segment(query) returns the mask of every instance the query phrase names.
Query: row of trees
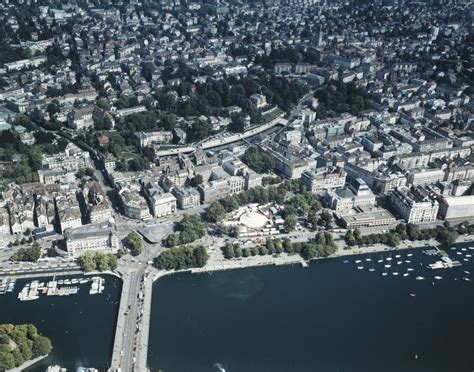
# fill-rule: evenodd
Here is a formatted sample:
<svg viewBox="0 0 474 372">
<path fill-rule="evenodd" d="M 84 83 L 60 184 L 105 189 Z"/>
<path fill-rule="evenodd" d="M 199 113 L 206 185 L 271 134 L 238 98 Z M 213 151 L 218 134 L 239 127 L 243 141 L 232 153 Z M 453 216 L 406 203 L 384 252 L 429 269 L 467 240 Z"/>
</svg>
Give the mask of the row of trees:
<svg viewBox="0 0 474 372">
<path fill-rule="evenodd" d="M 327 257 L 337 252 L 337 247 L 331 234 L 327 232 L 318 232 L 313 240 L 312 238 L 307 242 L 296 242 L 294 243 L 288 238 L 267 239 L 265 245 L 248 248 L 242 248 L 238 245 L 228 241 L 222 249 L 224 257 L 228 259 L 261 255 L 271 255 L 284 253 L 291 254 L 297 253 L 307 260 L 322 257 Z"/>
<path fill-rule="evenodd" d="M 177 247 L 166 250 L 158 256 L 155 262 L 158 268 L 166 270 L 181 270 L 196 267 L 202 267 L 206 264 L 209 256 L 204 246 L 198 245 L 200 246 L 185 246 Z"/>
<path fill-rule="evenodd" d="M 36 262 L 41 257 L 42 251 L 41 247 L 37 242 L 33 242 L 33 243 L 30 247 L 26 248 L 21 248 L 16 251 L 12 256 L 12 259 L 16 261 L 23 261 Z"/>
<path fill-rule="evenodd" d="M 460 234 L 470 233 L 474 233 L 474 225 L 470 225 L 466 222 L 455 227 L 451 227 L 448 223 L 442 226 L 438 226 L 434 228 L 421 229 L 419 225 L 410 223 L 397 225 L 396 228 L 386 233 L 373 234 L 362 236 L 360 229 L 348 230 L 345 236 L 345 241 L 348 246 L 360 245 L 359 246 L 378 244 L 384 244 L 393 247 L 398 246 L 402 240 L 408 240 L 412 241 L 436 239 L 443 245 L 450 245 L 455 243 Z"/>
<path fill-rule="evenodd" d="M 165 245 L 168 247 L 173 247 L 178 245 L 182 245 L 191 243 L 200 238 L 204 236 L 206 232 L 204 223 L 201 218 L 198 214 L 189 215 L 185 214 L 182 219 L 178 224 L 177 228 L 178 232 L 173 233 L 168 236 L 165 240 Z"/>
<path fill-rule="evenodd" d="M 27 361 L 51 353 L 52 347 L 50 339 L 39 334 L 36 327 L 31 324 L 14 325 L 10 324 L 2 324 L 0 327 L 0 371 L 3 371 L 17 367 Z"/>
<path fill-rule="evenodd" d="M 84 271 L 96 271 L 94 270 L 102 271 L 115 270 L 118 264 L 116 256 L 111 253 L 95 252 L 88 251 L 78 258 L 78 262 Z"/>
</svg>

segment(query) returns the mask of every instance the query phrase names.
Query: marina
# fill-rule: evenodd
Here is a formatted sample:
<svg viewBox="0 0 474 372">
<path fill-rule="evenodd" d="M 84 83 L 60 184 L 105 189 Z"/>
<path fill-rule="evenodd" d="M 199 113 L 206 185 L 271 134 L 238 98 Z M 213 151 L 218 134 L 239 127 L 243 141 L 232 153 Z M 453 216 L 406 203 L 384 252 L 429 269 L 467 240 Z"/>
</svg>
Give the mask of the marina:
<svg viewBox="0 0 474 372">
<path fill-rule="evenodd" d="M 31 301 L 39 299 L 40 295 L 55 296 L 61 296 L 59 297 L 75 295 L 80 291 L 80 286 L 91 282 L 91 287 L 89 291 L 89 295 L 100 294 L 105 290 L 105 279 L 97 276 L 98 277 L 86 278 L 79 278 L 59 280 L 54 279 L 48 282 L 41 282 L 38 280 L 34 280 L 31 282 L 26 284 L 18 294 L 17 298 L 21 301 Z M 13 285 L 11 292 L 13 291 L 15 281 Z M 8 285 L 11 286 L 11 280 Z"/>
</svg>

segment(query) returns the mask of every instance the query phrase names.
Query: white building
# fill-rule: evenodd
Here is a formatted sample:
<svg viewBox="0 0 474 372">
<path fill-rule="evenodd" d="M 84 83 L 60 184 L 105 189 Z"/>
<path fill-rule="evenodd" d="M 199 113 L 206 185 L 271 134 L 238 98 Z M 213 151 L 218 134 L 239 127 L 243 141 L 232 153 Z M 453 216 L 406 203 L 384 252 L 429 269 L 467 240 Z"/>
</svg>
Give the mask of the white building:
<svg viewBox="0 0 474 372">
<path fill-rule="evenodd" d="M 87 225 L 77 228 L 70 228 L 65 231 L 64 234 L 67 252 L 70 257 L 78 257 L 89 251 L 99 251 L 107 253 L 117 253 L 119 246 L 119 240 L 116 235 L 116 226 L 110 223 L 102 223 L 98 224 Z"/>
<path fill-rule="evenodd" d="M 405 220 L 407 223 L 411 223 L 434 222 L 436 219 L 439 207 L 439 203 L 435 200 L 430 198 L 421 189 L 413 188 L 411 190 L 405 189 L 397 188 L 392 191 L 390 199 L 393 207 Z"/>
</svg>

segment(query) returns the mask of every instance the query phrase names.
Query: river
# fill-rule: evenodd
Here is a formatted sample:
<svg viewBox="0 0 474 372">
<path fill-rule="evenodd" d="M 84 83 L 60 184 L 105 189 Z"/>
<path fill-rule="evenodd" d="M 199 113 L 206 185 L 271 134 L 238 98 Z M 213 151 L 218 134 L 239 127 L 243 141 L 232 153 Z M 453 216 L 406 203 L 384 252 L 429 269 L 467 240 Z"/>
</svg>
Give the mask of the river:
<svg viewBox="0 0 474 372">
<path fill-rule="evenodd" d="M 116 321 L 121 288 L 121 280 L 112 276 L 103 276 L 106 280 L 104 293 L 95 295 L 89 295 L 90 283 L 81 285 L 78 294 L 65 297 L 61 297 L 41 295 L 38 300 L 21 302 L 17 299 L 17 295 L 24 285 L 34 279 L 17 281 L 14 293 L 8 293 L 0 296 L 0 324 L 7 323 L 17 324 L 32 323 L 38 328 L 39 332 L 51 339 L 53 350 L 48 358 L 28 369 L 29 372 L 44 372 L 48 365 L 58 364 L 73 372 L 80 366 L 99 368 L 101 371 L 107 369 L 111 358 Z M 46 282 L 52 278 L 37 278 L 41 282 Z M 68 277 L 60 277 L 64 279 Z"/>
<path fill-rule="evenodd" d="M 312 372 L 317 371 L 352 372 L 409 371 L 472 372 L 474 368 L 474 283 L 461 279 L 470 276 L 463 271 L 474 272 L 474 250 L 458 245 L 456 250 L 449 250 L 450 257 L 461 260 L 463 265 L 457 268 L 434 270 L 420 267 L 439 259 L 422 254 L 420 250 L 406 250 L 391 253 L 392 261 L 387 261 L 388 253 L 383 254 L 384 263 L 377 262 L 383 255 L 376 254 L 315 261 L 307 268 L 297 266 L 256 268 L 196 275 L 178 274 L 159 279 L 154 285 L 148 361 L 152 371 L 161 369 L 165 372 L 205 372 L 218 371 L 217 362 L 227 372 Z M 426 280 L 416 280 L 415 276 L 424 276 Z M 433 276 L 442 276 L 439 281 Z M 359 265 L 353 261 L 362 260 Z M 387 270 L 387 276 L 380 275 Z"/>
</svg>

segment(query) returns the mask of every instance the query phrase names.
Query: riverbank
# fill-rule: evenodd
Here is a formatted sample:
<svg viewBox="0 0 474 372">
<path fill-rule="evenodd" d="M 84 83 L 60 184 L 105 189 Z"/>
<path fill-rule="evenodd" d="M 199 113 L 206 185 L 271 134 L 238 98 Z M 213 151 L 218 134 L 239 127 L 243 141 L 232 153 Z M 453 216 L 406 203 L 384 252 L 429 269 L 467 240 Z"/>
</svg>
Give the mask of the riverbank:
<svg viewBox="0 0 474 372">
<path fill-rule="evenodd" d="M 49 356 L 49 354 L 47 354 L 31 360 L 25 362 L 21 365 L 17 367 L 12 369 L 6 370 L 6 372 L 20 372 L 25 370 L 33 366 Z"/>
</svg>

